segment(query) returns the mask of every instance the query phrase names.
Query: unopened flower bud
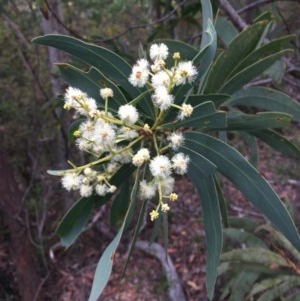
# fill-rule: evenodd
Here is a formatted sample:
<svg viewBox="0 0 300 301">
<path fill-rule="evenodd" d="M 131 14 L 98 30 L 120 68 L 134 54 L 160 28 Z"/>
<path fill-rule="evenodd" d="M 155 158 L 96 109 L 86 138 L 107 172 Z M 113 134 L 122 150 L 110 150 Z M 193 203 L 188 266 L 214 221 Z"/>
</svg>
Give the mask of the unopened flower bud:
<svg viewBox="0 0 300 301">
<path fill-rule="evenodd" d="M 112 89 L 108 88 L 103 88 L 101 89 L 100 90 L 100 96 L 104 99 L 108 99 L 109 97 L 112 98 L 114 96 L 113 91 Z"/>
<path fill-rule="evenodd" d="M 181 57 L 180 58 L 180 53 L 179 52 L 175 52 L 173 55 L 173 59 L 175 60 L 179 60 Z"/>
<path fill-rule="evenodd" d="M 159 214 L 156 210 L 152 210 L 150 213 L 150 217 L 151 221 L 153 221 L 158 218 Z"/>
</svg>

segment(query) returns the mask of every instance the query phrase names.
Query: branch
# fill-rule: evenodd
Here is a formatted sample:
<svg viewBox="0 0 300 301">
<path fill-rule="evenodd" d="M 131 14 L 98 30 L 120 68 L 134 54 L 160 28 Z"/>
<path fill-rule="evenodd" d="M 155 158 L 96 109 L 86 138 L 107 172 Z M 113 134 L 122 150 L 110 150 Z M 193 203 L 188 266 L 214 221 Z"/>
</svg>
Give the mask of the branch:
<svg viewBox="0 0 300 301">
<path fill-rule="evenodd" d="M 168 294 L 171 301 L 187 301 L 183 292 L 180 282 L 180 280 L 173 263 L 170 257 L 162 246 L 156 243 L 149 244 L 149 242 L 138 240 L 135 247 L 155 257 L 159 260 L 165 271 L 166 275 L 169 285 L 169 290 Z"/>
<path fill-rule="evenodd" d="M 242 30 L 247 27 L 247 25 L 245 21 L 239 16 L 237 12 L 231 4 L 226 0 L 219 0 L 219 3 L 221 7 L 226 13 L 233 23 L 238 29 Z"/>
<path fill-rule="evenodd" d="M 262 6 L 279 1 L 282 2 L 296 2 L 300 3 L 300 0 L 259 0 L 257 1 L 252 3 L 245 6 L 241 9 L 236 12 L 240 14 L 257 7 L 258 6 Z"/>
<path fill-rule="evenodd" d="M 184 0 L 176 5 L 174 8 L 174 9 L 164 16 L 152 22 L 151 22 L 144 24 L 135 25 L 131 26 L 126 29 L 121 33 L 114 36 L 110 38 L 104 39 L 96 39 L 95 41 L 99 43 L 100 42 L 106 42 L 111 41 L 120 37 L 124 35 L 133 30 L 140 28 L 144 28 L 158 24 L 163 22 L 166 21 L 171 18 L 178 8 L 179 8 L 188 0 Z"/>
<path fill-rule="evenodd" d="M 29 43 L 25 37 L 20 30 L 17 24 L 6 15 L 2 13 L 1 15 L 4 20 L 4 24 L 7 29 L 11 28 L 20 42 L 27 48 L 29 49 L 30 48 L 30 44 Z"/>
</svg>

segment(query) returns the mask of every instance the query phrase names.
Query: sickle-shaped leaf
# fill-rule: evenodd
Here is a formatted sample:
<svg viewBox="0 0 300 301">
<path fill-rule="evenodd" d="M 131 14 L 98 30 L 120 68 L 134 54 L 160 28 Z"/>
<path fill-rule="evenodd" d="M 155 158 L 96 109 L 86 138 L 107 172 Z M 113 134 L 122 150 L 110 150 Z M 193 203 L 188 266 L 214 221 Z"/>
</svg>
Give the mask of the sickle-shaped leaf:
<svg viewBox="0 0 300 301">
<path fill-rule="evenodd" d="M 188 176 L 192 181 L 194 185 L 197 189 L 201 200 L 204 227 L 206 235 L 207 247 L 206 255 L 207 257 L 207 263 L 206 286 L 208 296 L 211 300 L 213 298 L 215 285 L 217 276 L 217 268 L 219 263 L 222 246 L 222 234 L 221 217 L 219 205 L 218 194 L 215 185 L 213 176 L 205 177 L 199 177 L 199 167 L 192 162 L 189 167 Z"/>
<path fill-rule="evenodd" d="M 61 245 L 67 248 L 72 245 L 77 238 L 80 234 L 85 226 L 91 214 L 95 204 L 95 197 L 88 198 L 82 198 L 77 201 L 68 211 L 64 216 L 57 228 L 56 232 L 61 238 Z"/>
<path fill-rule="evenodd" d="M 128 181 L 125 181 L 128 179 L 126 179 L 115 197 L 114 197 L 110 212 L 110 225 L 112 226 L 121 225 L 120 220 L 124 218 L 126 214 L 129 204 L 129 185 Z"/>
<path fill-rule="evenodd" d="M 275 150 L 280 152 L 285 155 L 288 156 L 299 158 L 300 156 L 300 151 L 299 147 L 298 147 L 286 138 L 275 131 L 268 129 L 270 130 L 249 131 L 249 135 L 250 134 L 258 138 L 263 141 L 270 146 Z"/>
<path fill-rule="evenodd" d="M 259 87 L 253 87 L 241 90 L 236 93 L 232 95 L 228 102 L 226 102 L 226 105 L 233 106 L 239 106 L 254 107 L 265 110 L 272 111 L 280 112 L 290 114 L 293 116 L 293 120 L 300 121 L 300 104 L 292 99 L 287 95 L 279 91 L 274 90 L 269 88 Z"/>
<path fill-rule="evenodd" d="M 243 60 L 239 63 L 237 65 L 232 71 L 231 74 L 235 74 L 260 60 L 265 57 L 281 52 L 281 51 L 286 49 L 291 48 L 289 44 L 295 37 L 294 35 L 288 35 L 271 41 L 255 50 L 251 53 Z"/>
<path fill-rule="evenodd" d="M 254 115 L 237 112 L 231 112 L 226 116 L 228 116 L 227 121 L 227 130 L 255 130 L 271 128 L 282 128 L 287 126 L 291 123 L 292 116 L 285 113 L 271 112 L 264 112 L 258 113 Z"/>
<path fill-rule="evenodd" d="M 113 261 L 114 259 L 114 255 L 119 244 L 124 229 L 125 221 L 124 221 L 121 227 L 118 232 L 118 233 L 113 240 L 108 246 L 105 250 L 100 259 L 97 266 L 95 274 L 91 292 L 88 301 L 97 301 L 108 281 L 112 270 Z"/>
<path fill-rule="evenodd" d="M 119 56 L 113 52 L 105 48 L 88 43 L 82 41 L 72 37 L 61 35 L 51 34 L 35 38 L 32 42 L 37 44 L 49 46 L 62 50 L 69 54 L 90 65 L 93 66 L 107 76 L 113 78 L 117 85 L 121 85 L 132 98 L 137 97 L 141 92 L 141 91 L 129 83 L 128 78 L 131 72 L 131 66 Z"/>
<path fill-rule="evenodd" d="M 190 149 L 200 154 L 216 165 L 219 171 L 229 179 L 244 195 L 248 199 L 273 223 L 298 250 L 300 250 L 300 241 L 298 232 L 290 215 L 278 196 L 274 191 L 269 184 L 258 172 L 251 164 L 247 162 L 239 152 L 225 143 L 211 136 L 197 132 L 186 132 L 184 135 L 186 148 Z"/>
<path fill-rule="evenodd" d="M 184 144 L 178 149 L 188 155 L 193 163 L 198 167 L 198 172 L 205 177 L 207 177 L 213 175 L 217 170 L 217 166 L 209 160 L 203 156 L 196 150 L 192 149 L 188 146 L 185 144 Z"/>
<path fill-rule="evenodd" d="M 218 91 L 221 93 L 227 94 L 231 94 L 236 92 L 240 89 L 246 84 L 258 76 L 264 71 L 268 68 L 276 61 L 281 57 L 292 51 L 288 49 L 266 57 L 259 60 L 246 68 L 235 74 L 229 79 L 225 82 L 223 86 Z"/>
<path fill-rule="evenodd" d="M 105 250 L 100 259 L 97 265 L 90 295 L 88 301 L 97 301 L 97 300 L 101 294 L 107 283 L 111 274 L 114 257 L 114 255 L 119 244 L 122 235 L 124 230 L 127 226 L 128 222 L 131 218 L 131 213 L 132 209 L 135 205 L 136 199 L 136 193 L 134 192 L 131 196 L 130 204 L 123 222 L 117 234 Z"/>
<path fill-rule="evenodd" d="M 209 72 L 205 89 L 206 94 L 209 93 L 213 93 L 219 91 L 226 81 L 230 78 L 231 72 L 246 56 L 254 50 L 257 45 L 258 41 L 264 30 L 268 22 L 262 21 L 257 23 L 246 28 L 246 29 L 233 39 L 229 46 L 228 50 L 224 51 L 219 55 L 213 64 Z"/>
</svg>

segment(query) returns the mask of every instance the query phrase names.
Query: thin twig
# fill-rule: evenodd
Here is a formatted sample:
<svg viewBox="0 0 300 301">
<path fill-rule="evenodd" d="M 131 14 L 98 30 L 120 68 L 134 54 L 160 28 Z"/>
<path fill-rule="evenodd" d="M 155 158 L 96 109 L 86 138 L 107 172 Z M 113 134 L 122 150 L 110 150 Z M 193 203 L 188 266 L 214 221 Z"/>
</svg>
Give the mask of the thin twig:
<svg viewBox="0 0 300 301">
<path fill-rule="evenodd" d="M 1 14 L 1 15 L 4 20 L 4 25 L 8 28 L 12 29 L 15 34 L 20 42 L 27 48 L 29 49 L 31 46 L 30 44 L 20 30 L 17 24 L 6 15 L 2 13 Z"/>
<path fill-rule="evenodd" d="M 251 82 L 245 85 L 244 87 L 247 88 L 255 86 L 259 86 L 267 84 L 272 82 L 274 80 L 270 78 L 265 78 L 267 79 L 261 79 L 254 81 Z"/>
<path fill-rule="evenodd" d="M 236 12 L 239 14 L 243 13 L 247 11 L 255 8 L 259 6 L 263 6 L 272 3 L 279 1 L 277 2 L 295 2 L 300 3 L 300 0 L 258 0 L 260 1 L 253 2 L 245 6 Z"/>
<path fill-rule="evenodd" d="M 300 82 L 295 80 L 293 80 L 289 78 L 286 76 L 285 77 L 284 75 L 283 80 L 289 84 L 298 88 L 300 87 Z"/>
<path fill-rule="evenodd" d="M 231 4 L 226 0 L 219 0 L 219 3 L 221 7 L 226 13 L 234 24 L 235 25 L 236 25 L 238 29 L 242 30 L 246 28 L 247 26 L 246 22 L 239 16 L 237 12 Z"/>
<path fill-rule="evenodd" d="M 45 0 L 45 1 L 47 8 L 50 12 L 53 17 L 57 22 L 60 26 L 61 26 L 71 34 L 75 37 L 80 39 L 83 40 L 85 39 L 81 36 L 75 31 L 66 25 L 54 11 L 52 8 L 49 4 L 47 0 Z"/>
<path fill-rule="evenodd" d="M 34 296 L 34 297 L 33 301 L 35 301 L 39 300 L 38 297 L 41 290 L 43 286 L 49 277 L 51 273 L 51 272 L 50 270 L 44 278 L 43 278 L 38 287 Z"/>
<path fill-rule="evenodd" d="M 149 27 L 163 22 L 166 21 L 172 17 L 177 10 L 179 8 L 188 0 L 184 0 L 176 5 L 174 8 L 174 9 L 164 16 L 154 21 L 144 24 L 140 24 L 131 26 L 126 29 L 122 32 L 121 33 L 109 38 L 103 39 L 96 39 L 95 42 L 100 42 L 102 43 L 111 41 L 116 39 L 126 34 L 131 31 L 136 29 Z"/>
</svg>

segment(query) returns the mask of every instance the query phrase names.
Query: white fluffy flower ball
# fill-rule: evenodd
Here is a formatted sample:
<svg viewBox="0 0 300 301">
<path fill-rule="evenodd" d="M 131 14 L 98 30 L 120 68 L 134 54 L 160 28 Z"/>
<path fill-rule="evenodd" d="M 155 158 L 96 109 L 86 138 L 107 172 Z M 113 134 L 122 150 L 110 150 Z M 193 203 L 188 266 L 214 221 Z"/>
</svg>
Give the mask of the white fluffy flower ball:
<svg viewBox="0 0 300 301">
<path fill-rule="evenodd" d="M 155 44 L 151 45 L 150 50 L 150 58 L 154 61 L 159 59 L 161 60 L 165 60 L 168 56 L 169 53 L 167 45 L 163 44 L 165 43 L 161 43 L 159 44 Z"/>
<path fill-rule="evenodd" d="M 171 163 L 167 156 L 162 155 L 158 155 L 152 159 L 149 166 L 151 174 L 155 177 L 160 178 L 165 178 L 171 175 Z"/>
<path fill-rule="evenodd" d="M 147 83 L 150 72 L 149 71 L 149 65 L 147 61 L 148 60 L 143 59 L 139 59 L 136 64 L 133 66 L 132 71 L 129 77 L 129 81 L 133 86 L 142 87 Z"/>
<path fill-rule="evenodd" d="M 168 93 L 167 88 L 163 86 L 161 86 L 156 88 L 154 93 L 152 97 L 152 99 L 155 105 L 161 110 L 167 110 L 171 105 L 174 101 L 174 96 Z"/>
<path fill-rule="evenodd" d="M 172 163 L 173 170 L 174 168 L 175 173 L 182 175 L 186 173 L 188 168 L 188 164 L 190 160 L 190 158 L 186 155 L 182 153 L 177 153 L 177 154 L 173 156 L 171 160 L 173 164 Z"/>
<path fill-rule="evenodd" d="M 122 106 L 121 106 L 118 111 L 118 115 L 121 121 L 122 121 L 126 124 L 135 124 L 137 121 L 139 117 L 137 110 L 135 107 L 129 104 L 127 104 Z"/>
</svg>

